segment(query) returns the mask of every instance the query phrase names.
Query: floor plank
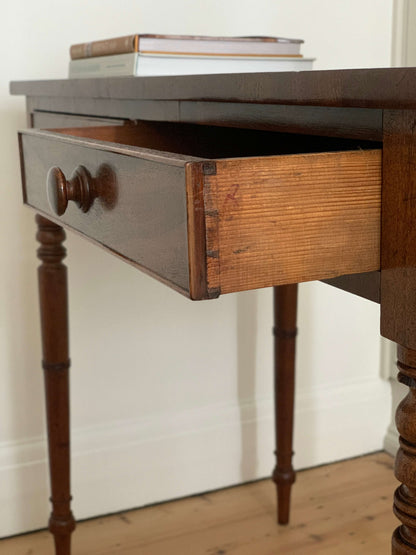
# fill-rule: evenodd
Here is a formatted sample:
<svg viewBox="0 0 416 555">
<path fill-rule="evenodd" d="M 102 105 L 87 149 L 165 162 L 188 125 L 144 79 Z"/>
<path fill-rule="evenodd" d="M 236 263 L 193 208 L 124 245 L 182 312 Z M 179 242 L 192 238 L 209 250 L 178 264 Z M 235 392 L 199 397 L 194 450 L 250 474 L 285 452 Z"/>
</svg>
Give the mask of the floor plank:
<svg viewBox="0 0 416 555">
<path fill-rule="evenodd" d="M 267 480 L 216 492 L 80 523 L 74 535 L 73 555 L 273 555 L 279 554 L 301 555 L 347 555 L 364 553 L 368 555 L 388 555 L 390 551 L 390 536 L 397 523 L 392 513 L 392 494 L 397 484 L 393 476 L 393 458 L 383 452 L 301 472 L 294 487 L 291 525 L 279 528 L 275 522 L 275 486 Z M 0 540 L 0 555 L 53 555 L 52 543 L 47 532 L 43 532 Z"/>
</svg>

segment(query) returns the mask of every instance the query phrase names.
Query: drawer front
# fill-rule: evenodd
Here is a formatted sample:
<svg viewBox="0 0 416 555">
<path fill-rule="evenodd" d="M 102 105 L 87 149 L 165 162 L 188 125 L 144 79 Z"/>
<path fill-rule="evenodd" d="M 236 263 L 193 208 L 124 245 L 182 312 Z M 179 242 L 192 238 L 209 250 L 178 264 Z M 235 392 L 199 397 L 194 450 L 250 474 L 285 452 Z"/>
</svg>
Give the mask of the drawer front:
<svg viewBox="0 0 416 555">
<path fill-rule="evenodd" d="M 159 156 L 160 161 L 150 154 L 140 157 L 135 150 L 128 147 L 120 147 L 115 153 L 111 146 L 91 144 L 84 140 L 73 140 L 47 133 L 28 131 L 20 135 L 24 197 L 26 203 L 51 219 L 82 234 L 159 278 L 185 293 L 189 291 L 188 249 L 187 244 L 187 215 L 185 181 L 185 160 Z M 83 212 L 74 202 L 70 202 L 64 214 L 59 217 L 52 211 L 47 198 L 46 184 L 49 169 L 57 165 L 68 179 L 76 167 L 85 166 L 93 178 L 101 178 L 101 192 L 87 212 Z"/>
</svg>

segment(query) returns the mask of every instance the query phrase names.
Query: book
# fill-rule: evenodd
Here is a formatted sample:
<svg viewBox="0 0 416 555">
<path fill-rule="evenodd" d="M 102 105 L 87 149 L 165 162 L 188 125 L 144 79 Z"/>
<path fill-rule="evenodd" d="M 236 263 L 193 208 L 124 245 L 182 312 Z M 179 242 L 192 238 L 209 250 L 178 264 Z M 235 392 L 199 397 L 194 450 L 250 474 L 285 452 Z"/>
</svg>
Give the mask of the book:
<svg viewBox="0 0 416 555">
<path fill-rule="evenodd" d="M 126 53 L 139 52 L 145 54 L 189 54 L 210 56 L 215 55 L 227 55 L 242 56 L 246 55 L 275 56 L 300 56 L 300 46 L 304 42 L 300 39 L 291 39 L 279 37 L 225 37 L 178 35 L 136 34 L 126 36 L 72 45 L 70 49 L 70 56 L 72 60 L 93 57 L 106 56 Z"/>
<path fill-rule="evenodd" d="M 140 76 L 204 74 L 265 72 L 308 70 L 312 69 L 313 59 L 308 58 L 243 56 L 236 57 L 232 56 L 206 56 L 200 57 L 193 55 L 164 55 L 144 54 L 135 52 L 131 53 L 71 60 L 69 66 L 69 78 L 83 78 L 121 76 Z"/>
</svg>

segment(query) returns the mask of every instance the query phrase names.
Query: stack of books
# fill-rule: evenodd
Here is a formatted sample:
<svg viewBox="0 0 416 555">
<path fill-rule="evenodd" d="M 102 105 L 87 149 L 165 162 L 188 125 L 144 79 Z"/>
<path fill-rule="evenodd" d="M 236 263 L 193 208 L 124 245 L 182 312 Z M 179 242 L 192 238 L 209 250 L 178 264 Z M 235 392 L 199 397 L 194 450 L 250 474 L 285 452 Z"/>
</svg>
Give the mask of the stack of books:
<svg viewBox="0 0 416 555">
<path fill-rule="evenodd" d="M 224 37 L 136 34 L 123 37 L 72 45 L 70 51 L 69 78 L 76 78 L 122 76 L 142 76 L 229 73 L 264 72 L 307 70 L 312 69 L 313 59 L 303 57 L 299 51 L 303 40 L 274 37 Z"/>
</svg>

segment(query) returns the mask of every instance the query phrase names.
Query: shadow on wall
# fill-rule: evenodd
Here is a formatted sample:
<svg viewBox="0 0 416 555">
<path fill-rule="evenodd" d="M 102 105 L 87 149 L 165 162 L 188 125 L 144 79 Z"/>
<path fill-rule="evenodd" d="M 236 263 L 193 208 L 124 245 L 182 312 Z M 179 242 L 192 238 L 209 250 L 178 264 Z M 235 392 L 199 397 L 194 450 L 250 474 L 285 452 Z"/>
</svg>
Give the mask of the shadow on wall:
<svg viewBox="0 0 416 555">
<path fill-rule="evenodd" d="M 237 391 L 241 424 L 241 481 L 246 482 L 258 478 L 258 447 L 257 428 L 256 385 L 257 318 L 258 296 L 257 291 L 239 293 L 237 300 L 237 379 Z"/>
</svg>

